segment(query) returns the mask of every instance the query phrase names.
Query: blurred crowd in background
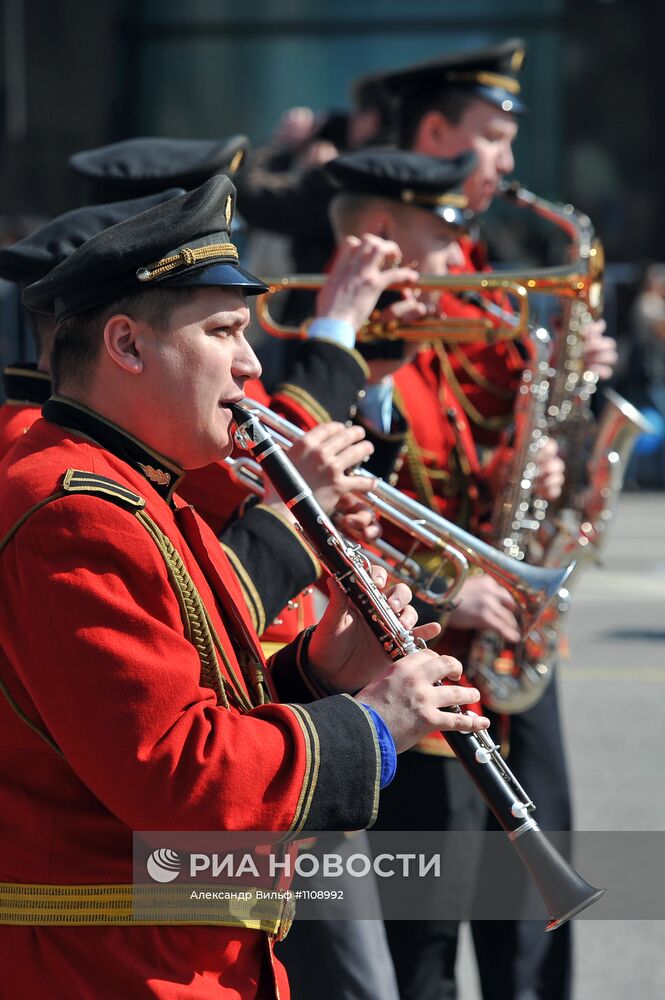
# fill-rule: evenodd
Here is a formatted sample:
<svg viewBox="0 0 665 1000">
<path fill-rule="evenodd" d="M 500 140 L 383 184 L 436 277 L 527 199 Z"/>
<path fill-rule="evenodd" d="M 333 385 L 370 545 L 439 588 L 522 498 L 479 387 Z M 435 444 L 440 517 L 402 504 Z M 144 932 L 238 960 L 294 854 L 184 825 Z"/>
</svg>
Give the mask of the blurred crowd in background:
<svg viewBox="0 0 665 1000">
<path fill-rule="evenodd" d="M 193 0 L 185 6 L 172 0 L 107 0 L 92 7 L 78 0 L 46 5 L 35 0 L 2 0 L 0 29 L 5 56 L 0 93 L 0 244 L 21 238 L 51 216 L 86 201 L 85 185 L 67 169 L 67 157 L 77 151 L 139 134 L 208 139 L 240 132 L 250 137 L 255 149 L 252 180 L 269 177 L 278 188 L 343 150 L 386 140 L 389 116 L 376 90 L 352 88 L 350 82 L 451 49 L 474 47 L 514 34 L 526 38 L 529 54 L 524 71 L 524 97 L 538 113 L 525 116 L 518 141 L 519 179 L 543 197 L 570 202 L 590 216 L 608 257 L 605 286 L 608 333 L 619 341 L 620 358 L 613 384 L 649 418 L 655 434 L 638 442 L 626 484 L 665 486 L 665 262 L 665 208 L 660 178 L 665 139 L 657 126 L 662 34 L 665 12 L 655 0 L 548 0 L 536 6 L 526 0 L 509 0 L 499 6 L 491 0 L 413 0 L 406 9 L 372 0 L 256 0 L 250 5 L 231 4 L 228 0 Z M 495 205 L 492 212 L 490 260 L 524 268 L 561 263 L 566 242 L 555 228 Z M 251 265 L 258 273 L 319 272 L 325 263 L 313 253 L 306 261 L 289 259 L 287 242 L 251 220 Z M 0 282 L 0 363 L 30 356 L 30 344 L 14 289 Z"/>
</svg>

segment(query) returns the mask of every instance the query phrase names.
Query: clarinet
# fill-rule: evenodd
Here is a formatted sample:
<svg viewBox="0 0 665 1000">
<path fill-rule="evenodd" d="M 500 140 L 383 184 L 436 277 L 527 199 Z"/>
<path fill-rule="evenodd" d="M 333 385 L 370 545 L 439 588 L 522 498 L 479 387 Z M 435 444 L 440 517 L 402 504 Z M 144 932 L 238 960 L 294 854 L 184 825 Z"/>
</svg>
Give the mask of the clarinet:
<svg viewBox="0 0 665 1000">
<path fill-rule="evenodd" d="M 235 404 L 229 404 L 236 425 L 235 440 L 238 446 L 251 452 L 298 523 L 303 536 L 322 564 L 361 614 L 386 653 L 394 661 L 427 646 L 405 627 L 371 577 L 370 564 L 356 546 L 342 536 L 316 500 L 311 489 L 282 449 L 257 417 Z M 473 732 L 445 732 L 447 742 L 513 844 L 544 901 L 549 917 L 547 930 L 553 930 L 596 901 L 606 890 L 592 887 L 571 867 L 547 839 L 531 815 L 535 806 L 500 754 L 500 749 L 486 731 Z M 463 713 L 456 705 L 448 711 Z"/>
</svg>

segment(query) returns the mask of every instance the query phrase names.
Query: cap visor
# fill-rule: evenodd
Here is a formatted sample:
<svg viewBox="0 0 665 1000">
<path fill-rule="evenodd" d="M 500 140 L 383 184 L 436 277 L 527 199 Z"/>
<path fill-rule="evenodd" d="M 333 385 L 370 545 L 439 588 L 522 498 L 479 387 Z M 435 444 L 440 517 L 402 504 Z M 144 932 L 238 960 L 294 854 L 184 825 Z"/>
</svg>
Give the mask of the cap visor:
<svg viewBox="0 0 665 1000">
<path fill-rule="evenodd" d="M 522 100 L 517 96 L 499 87 L 476 86 L 468 89 L 478 97 L 482 99 L 502 110 L 515 115 L 520 115 L 526 112 L 526 106 Z"/>
<path fill-rule="evenodd" d="M 448 205 L 437 205 L 432 207 L 432 211 L 447 224 L 455 229 L 466 230 L 473 220 L 473 213 L 466 209 L 461 209 Z"/>
<path fill-rule="evenodd" d="M 169 287 L 202 286 L 216 286 L 239 287 L 245 294 L 252 295 L 262 294 L 268 290 L 267 286 L 257 277 L 237 265 L 226 263 L 218 263 L 207 267 L 199 268 L 191 268 L 178 273 L 167 275 L 158 283 Z"/>
</svg>

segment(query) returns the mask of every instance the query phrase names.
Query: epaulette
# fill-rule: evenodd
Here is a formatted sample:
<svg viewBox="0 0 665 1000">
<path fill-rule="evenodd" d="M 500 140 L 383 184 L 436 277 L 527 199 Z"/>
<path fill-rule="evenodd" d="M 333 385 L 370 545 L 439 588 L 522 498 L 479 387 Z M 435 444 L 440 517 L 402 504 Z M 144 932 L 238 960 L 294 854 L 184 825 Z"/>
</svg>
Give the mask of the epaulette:
<svg viewBox="0 0 665 1000">
<path fill-rule="evenodd" d="M 63 482 L 63 489 L 68 493 L 89 493 L 100 496 L 126 509 L 133 511 L 144 509 L 146 503 L 145 499 L 114 480 L 88 472 L 69 468 L 66 473 Z"/>
</svg>

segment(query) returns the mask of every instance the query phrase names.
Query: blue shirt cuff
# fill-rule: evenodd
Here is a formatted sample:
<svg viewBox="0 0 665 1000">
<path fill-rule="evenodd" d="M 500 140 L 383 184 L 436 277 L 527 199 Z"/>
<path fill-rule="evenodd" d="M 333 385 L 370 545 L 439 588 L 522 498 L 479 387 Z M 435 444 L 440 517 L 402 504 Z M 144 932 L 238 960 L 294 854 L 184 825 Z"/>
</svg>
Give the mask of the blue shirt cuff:
<svg viewBox="0 0 665 1000">
<path fill-rule="evenodd" d="M 378 431 L 389 434 L 392 424 L 393 402 L 393 378 L 386 378 L 380 382 L 365 388 L 365 395 L 360 399 L 358 408 L 365 420 Z"/>
<path fill-rule="evenodd" d="M 363 706 L 369 714 L 376 730 L 381 756 L 380 788 L 384 789 L 394 778 L 397 766 L 397 754 L 395 744 L 391 733 L 381 716 L 370 706 L 363 704 Z"/>
<path fill-rule="evenodd" d="M 320 338 L 330 340 L 348 349 L 353 349 L 355 345 L 356 332 L 352 324 L 346 321 L 329 317 L 320 317 L 314 319 L 307 328 L 307 338 Z"/>
</svg>

